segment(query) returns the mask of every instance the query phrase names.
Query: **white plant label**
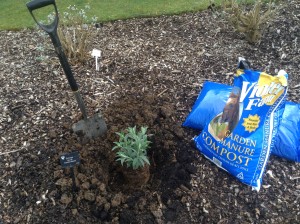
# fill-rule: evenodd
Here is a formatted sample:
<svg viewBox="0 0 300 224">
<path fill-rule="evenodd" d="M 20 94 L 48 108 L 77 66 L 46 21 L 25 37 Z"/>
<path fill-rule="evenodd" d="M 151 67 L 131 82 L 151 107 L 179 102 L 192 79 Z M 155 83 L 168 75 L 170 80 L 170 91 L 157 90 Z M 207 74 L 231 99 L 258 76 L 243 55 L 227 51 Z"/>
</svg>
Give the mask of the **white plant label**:
<svg viewBox="0 0 300 224">
<path fill-rule="evenodd" d="M 96 49 L 93 49 L 92 54 L 93 57 L 95 57 L 96 65 L 96 70 L 99 71 L 98 58 L 102 57 L 101 56 L 101 51 Z"/>
</svg>

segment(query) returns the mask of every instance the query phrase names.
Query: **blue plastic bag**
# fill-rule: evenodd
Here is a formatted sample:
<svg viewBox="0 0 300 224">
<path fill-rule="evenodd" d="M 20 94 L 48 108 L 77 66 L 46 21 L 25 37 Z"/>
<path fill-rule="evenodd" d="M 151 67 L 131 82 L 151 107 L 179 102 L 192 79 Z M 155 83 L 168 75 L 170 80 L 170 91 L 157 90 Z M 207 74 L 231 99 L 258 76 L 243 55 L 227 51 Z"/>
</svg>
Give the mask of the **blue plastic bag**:
<svg viewBox="0 0 300 224">
<path fill-rule="evenodd" d="M 295 103 L 291 102 L 286 102 L 284 111 L 282 117 L 281 124 L 280 122 L 277 138 L 276 136 L 275 146 L 272 152 L 272 154 L 297 162 L 300 162 L 300 104 Z"/>
<path fill-rule="evenodd" d="M 283 111 L 287 86 L 287 74 L 280 70 L 279 75 L 274 77 L 262 72 L 249 70 L 238 70 L 237 74 L 234 79 L 234 85 L 224 108 L 222 112 L 213 117 L 205 126 L 202 133 L 194 139 L 198 149 L 210 160 L 217 165 L 230 173 L 242 182 L 251 186 L 258 191 L 261 187 L 262 175 L 264 171 L 271 151 L 274 146 L 275 137 L 277 134 L 278 127 Z"/>
<path fill-rule="evenodd" d="M 188 127 L 199 130 L 202 130 L 209 121 L 218 114 L 221 113 L 224 107 L 232 89 L 232 87 L 228 85 L 211 82 L 205 82 L 201 91 L 191 111 L 187 117 L 183 124 L 184 127 Z M 277 156 L 296 162 L 300 162 L 300 104 L 295 103 L 286 101 L 285 107 L 279 127 L 277 135 L 275 139 L 275 145 L 271 153 Z"/>
</svg>

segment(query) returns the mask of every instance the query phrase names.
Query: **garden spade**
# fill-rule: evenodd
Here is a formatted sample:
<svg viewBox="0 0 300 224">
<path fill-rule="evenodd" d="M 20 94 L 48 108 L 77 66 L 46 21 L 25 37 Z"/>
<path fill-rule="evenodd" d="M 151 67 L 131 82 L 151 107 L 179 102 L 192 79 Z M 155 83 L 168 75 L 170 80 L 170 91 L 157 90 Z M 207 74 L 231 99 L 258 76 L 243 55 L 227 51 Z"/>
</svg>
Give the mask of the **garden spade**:
<svg viewBox="0 0 300 224">
<path fill-rule="evenodd" d="M 107 128 L 106 124 L 101 114 L 96 114 L 92 117 L 88 118 L 86 108 L 75 79 L 65 54 L 59 38 L 57 33 L 58 21 L 58 11 L 56 5 L 55 0 L 34 0 L 26 4 L 29 11 L 35 21 L 39 26 L 42 29 L 49 34 L 50 37 L 55 48 L 55 50 L 59 59 L 72 91 L 74 94 L 79 107 L 84 119 L 74 124 L 73 124 L 72 128 L 75 133 L 85 138 L 91 139 L 100 136 L 106 132 Z M 51 24 L 43 24 L 38 21 L 34 16 L 33 11 L 44 7 L 48 6 L 53 4 L 55 11 L 55 17 Z"/>
</svg>

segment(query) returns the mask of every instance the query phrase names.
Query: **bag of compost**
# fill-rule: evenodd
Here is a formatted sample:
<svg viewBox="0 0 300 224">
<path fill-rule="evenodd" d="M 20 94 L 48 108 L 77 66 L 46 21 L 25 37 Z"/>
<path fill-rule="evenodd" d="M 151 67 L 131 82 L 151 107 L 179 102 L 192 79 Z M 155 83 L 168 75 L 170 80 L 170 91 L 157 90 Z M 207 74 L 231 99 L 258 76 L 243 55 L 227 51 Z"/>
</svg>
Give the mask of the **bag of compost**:
<svg viewBox="0 0 300 224">
<path fill-rule="evenodd" d="M 209 121 L 218 114 L 221 113 L 231 92 L 232 87 L 228 85 L 206 81 L 208 82 L 205 82 L 201 91 L 199 95 L 192 108 L 192 110 L 184 121 L 183 126 L 199 130 L 202 130 Z M 275 145 L 271 153 L 277 156 L 296 162 L 300 162 L 300 103 L 288 102 L 285 103 L 285 107 L 279 127 L 277 136 L 275 138 Z"/>
<path fill-rule="evenodd" d="M 286 102 L 285 107 L 279 127 L 278 134 L 275 139 L 275 146 L 273 150 L 272 149 L 272 154 L 290 160 L 297 162 L 300 162 L 300 104 L 292 102 Z"/>
<path fill-rule="evenodd" d="M 230 173 L 242 182 L 251 186 L 258 191 L 261 185 L 262 175 L 265 169 L 271 150 L 274 146 L 274 142 L 278 129 L 279 122 L 283 113 L 284 103 L 287 87 L 287 74 L 281 70 L 277 76 L 272 76 L 262 72 L 249 70 L 243 70 L 239 69 L 234 79 L 234 86 L 233 86 L 223 110 L 209 121 L 205 126 L 202 132 L 195 140 L 198 149 L 209 159 L 217 165 Z"/>
</svg>

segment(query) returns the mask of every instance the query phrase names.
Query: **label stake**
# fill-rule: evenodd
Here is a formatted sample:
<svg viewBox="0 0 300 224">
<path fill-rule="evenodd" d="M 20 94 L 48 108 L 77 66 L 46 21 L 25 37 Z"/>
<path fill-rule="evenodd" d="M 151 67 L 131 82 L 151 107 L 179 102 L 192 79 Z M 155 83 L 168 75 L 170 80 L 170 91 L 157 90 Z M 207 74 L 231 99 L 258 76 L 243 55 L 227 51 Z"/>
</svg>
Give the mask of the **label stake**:
<svg viewBox="0 0 300 224">
<path fill-rule="evenodd" d="M 99 71 L 98 58 L 102 57 L 101 56 L 101 51 L 96 49 L 93 49 L 92 54 L 93 57 L 95 57 L 96 65 L 96 70 Z"/>
</svg>

